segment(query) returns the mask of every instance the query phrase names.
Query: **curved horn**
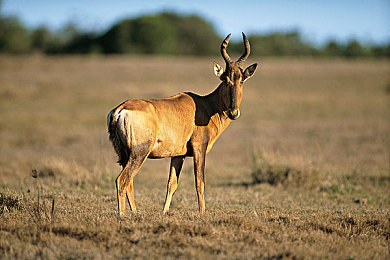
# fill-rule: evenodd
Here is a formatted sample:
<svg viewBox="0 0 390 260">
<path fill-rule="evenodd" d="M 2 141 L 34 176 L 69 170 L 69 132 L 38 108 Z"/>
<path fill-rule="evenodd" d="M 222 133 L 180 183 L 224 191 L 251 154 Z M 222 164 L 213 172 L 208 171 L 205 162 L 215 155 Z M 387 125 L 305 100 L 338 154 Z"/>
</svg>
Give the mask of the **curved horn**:
<svg viewBox="0 0 390 260">
<path fill-rule="evenodd" d="M 226 63 L 230 63 L 231 61 L 231 59 L 227 53 L 226 48 L 228 44 L 230 39 L 231 33 L 224 39 L 224 40 L 221 45 L 221 54 L 224 59 Z"/>
<path fill-rule="evenodd" d="M 242 32 L 243 37 L 243 41 L 245 46 L 245 50 L 241 57 L 236 61 L 239 63 L 241 63 L 247 59 L 250 53 L 250 45 L 248 39 L 247 39 L 245 34 L 243 33 Z"/>
</svg>

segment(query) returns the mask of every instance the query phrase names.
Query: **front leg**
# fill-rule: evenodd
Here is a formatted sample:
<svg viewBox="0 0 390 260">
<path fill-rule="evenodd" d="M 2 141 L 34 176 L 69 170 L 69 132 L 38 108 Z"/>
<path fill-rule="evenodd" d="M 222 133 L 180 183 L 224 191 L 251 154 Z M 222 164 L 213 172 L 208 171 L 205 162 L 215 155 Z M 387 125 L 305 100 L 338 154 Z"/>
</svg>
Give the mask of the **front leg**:
<svg viewBox="0 0 390 260">
<path fill-rule="evenodd" d="M 186 157 L 183 156 L 179 157 L 174 157 L 171 159 L 170 172 L 169 178 L 167 186 L 167 191 L 166 198 L 164 206 L 163 213 L 167 213 L 169 210 L 170 205 L 172 197 L 176 190 L 178 185 L 178 181 L 180 173 L 185 158 Z"/>
<path fill-rule="evenodd" d="M 205 211 L 205 201 L 204 197 L 205 185 L 205 178 L 204 173 L 205 167 L 206 147 L 208 146 L 204 145 L 199 149 L 194 149 L 194 166 L 195 182 L 198 200 L 199 209 L 200 213 L 204 213 Z"/>
</svg>

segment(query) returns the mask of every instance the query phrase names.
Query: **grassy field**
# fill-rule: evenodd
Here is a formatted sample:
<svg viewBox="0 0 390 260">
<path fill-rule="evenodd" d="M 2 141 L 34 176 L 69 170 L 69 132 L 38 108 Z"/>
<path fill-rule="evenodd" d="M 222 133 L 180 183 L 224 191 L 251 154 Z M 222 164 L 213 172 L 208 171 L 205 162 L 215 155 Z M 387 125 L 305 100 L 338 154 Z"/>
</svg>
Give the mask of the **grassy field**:
<svg viewBox="0 0 390 260">
<path fill-rule="evenodd" d="M 206 166 L 206 214 L 198 214 L 191 157 L 186 159 L 177 192 L 174 197 L 169 215 L 162 214 L 168 175 L 169 160 L 148 160 L 134 180 L 137 211 L 134 215 L 128 211 L 124 220 L 118 222 L 114 181 L 120 171 L 114 151 L 109 142 L 106 127 L 106 114 L 116 105 L 128 98 L 156 98 L 170 96 L 185 90 L 207 95 L 220 83 L 212 72 L 212 58 L 120 57 L 0 57 L 0 259 L 45 259 L 190 258 L 213 259 L 217 258 L 304 259 L 318 258 L 335 259 L 390 259 L 390 253 L 390 148 L 390 61 L 380 60 L 262 59 L 255 75 L 245 85 L 240 119 L 231 124 L 208 155 Z"/>
</svg>

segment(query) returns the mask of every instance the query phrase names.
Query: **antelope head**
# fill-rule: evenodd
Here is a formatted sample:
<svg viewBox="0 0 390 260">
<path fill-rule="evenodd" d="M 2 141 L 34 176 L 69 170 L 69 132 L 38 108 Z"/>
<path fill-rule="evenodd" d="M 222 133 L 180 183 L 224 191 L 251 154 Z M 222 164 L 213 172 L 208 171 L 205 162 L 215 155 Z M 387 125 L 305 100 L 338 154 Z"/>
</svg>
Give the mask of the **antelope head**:
<svg viewBox="0 0 390 260">
<path fill-rule="evenodd" d="M 225 69 L 214 60 L 214 72 L 217 77 L 222 81 L 222 90 L 223 88 L 222 97 L 222 102 L 224 106 L 224 111 L 226 111 L 228 117 L 232 120 L 237 119 L 240 115 L 239 105 L 241 104 L 243 89 L 243 83 L 253 75 L 257 67 L 257 63 L 252 64 L 244 70 L 242 63 L 246 60 L 250 53 L 250 44 L 243 32 L 243 40 L 245 47 L 245 51 L 237 61 L 232 61 L 227 52 L 226 49 L 230 39 L 231 34 L 228 35 L 224 40 L 221 45 L 221 54 L 226 64 Z"/>
</svg>

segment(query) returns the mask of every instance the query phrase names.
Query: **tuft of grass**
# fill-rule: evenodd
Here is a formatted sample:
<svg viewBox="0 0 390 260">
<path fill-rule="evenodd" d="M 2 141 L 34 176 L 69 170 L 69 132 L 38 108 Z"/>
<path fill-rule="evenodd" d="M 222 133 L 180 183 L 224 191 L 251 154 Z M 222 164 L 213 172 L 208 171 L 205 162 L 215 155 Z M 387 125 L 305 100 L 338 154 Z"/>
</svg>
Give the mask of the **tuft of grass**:
<svg viewBox="0 0 390 260">
<path fill-rule="evenodd" d="M 317 189 L 320 185 L 323 180 L 323 176 L 317 171 L 313 169 L 299 169 L 289 166 L 281 164 L 273 164 L 266 160 L 262 152 L 252 153 L 252 163 L 251 170 L 252 184 L 260 184 L 264 183 L 269 184 L 275 186 L 282 186 L 285 188 L 294 188 Z"/>
<path fill-rule="evenodd" d="M 21 205 L 19 199 L 13 196 L 0 193 L 0 217 L 4 212 L 8 212 L 14 209 L 20 209 L 21 207 Z"/>
<path fill-rule="evenodd" d="M 55 170 L 51 169 L 53 168 L 44 167 L 44 168 L 37 170 L 38 169 L 33 169 L 32 172 L 32 177 L 35 178 L 55 177 Z"/>
</svg>

